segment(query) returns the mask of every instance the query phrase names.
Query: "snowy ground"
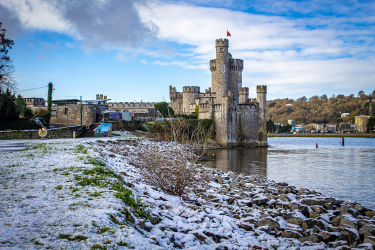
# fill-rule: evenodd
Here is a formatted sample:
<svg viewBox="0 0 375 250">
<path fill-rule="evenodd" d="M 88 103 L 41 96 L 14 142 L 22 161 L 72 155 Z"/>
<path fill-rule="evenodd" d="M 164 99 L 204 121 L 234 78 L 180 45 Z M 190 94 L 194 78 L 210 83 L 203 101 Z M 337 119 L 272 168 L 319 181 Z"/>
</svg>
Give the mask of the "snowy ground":
<svg viewBox="0 0 375 250">
<path fill-rule="evenodd" d="M 124 223 L 114 223 L 110 218 L 109 214 L 118 214 L 125 206 L 121 200 L 114 197 L 112 190 L 95 186 L 79 186 L 74 179 L 74 175 L 81 175 L 84 169 L 93 168 L 93 164 L 84 164 L 88 155 L 97 158 L 98 154 L 94 148 L 86 143 L 96 139 L 66 139 L 62 140 L 36 140 L 18 141 L 21 143 L 32 144 L 36 146 L 22 151 L 2 153 L 0 157 L 0 249 L 12 248 L 21 249 L 63 249 L 118 248 L 159 249 L 153 240 L 146 238 L 136 230 Z M 77 145 L 84 145 L 87 154 L 77 150 Z M 0 144 L 3 144 L 16 141 L 2 141 Z"/>
<path fill-rule="evenodd" d="M 302 206 L 300 198 L 292 194 L 274 194 L 266 193 L 289 188 L 246 176 L 223 172 L 219 175 L 212 170 L 201 166 L 199 172 L 205 176 L 199 190 L 184 199 L 166 193 L 145 183 L 142 179 L 138 169 L 132 165 L 135 156 L 150 145 L 167 150 L 173 145 L 166 143 L 157 143 L 146 140 L 129 140 L 130 134 L 121 132 L 118 137 L 110 138 L 10 141 L 14 143 L 23 143 L 34 146 L 21 151 L 1 153 L 0 160 L 0 249 L 37 249 L 170 249 L 174 248 L 195 249 L 327 249 L 327 245 L 322 242 L 313 243 L 309 241 L 303 243 L 297 239 L 304 233 L 300 226 L 286 221 L 285 213 L 294 220 L 307 220 L 300 212 L 278 208 L 266 208 L 270 204 L 274 207 L 291 205 L 295 207 Z M 328 230 L 331 213 L 326 211 L 319 216 Z M 372 226 L 375 222 L 362 216 L 361 222 L 365 222 Z M 313 201 L 314 195 L 308 195 L 306 201 Z M 294 237 L 281 237 L 285 232 Z M 309 228 L 308 235 L 317 233 Z M 131 189 L 132 195 L 125 197 L 120 195 L 129 194 Z M 348 243 L 337 240 L 342 246 Z M 11 142 L 3 140 L 0 145 Z M 372 249 L 370 244 L 366 249 Z"/>
</svg>

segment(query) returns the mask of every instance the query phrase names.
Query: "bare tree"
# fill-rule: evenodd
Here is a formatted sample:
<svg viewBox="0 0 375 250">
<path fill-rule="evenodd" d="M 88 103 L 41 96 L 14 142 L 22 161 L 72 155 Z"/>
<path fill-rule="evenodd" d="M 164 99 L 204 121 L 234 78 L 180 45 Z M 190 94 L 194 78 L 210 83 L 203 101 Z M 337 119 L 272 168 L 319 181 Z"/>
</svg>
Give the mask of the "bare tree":
<svg viewBox="0 0 375 250">
<path fill-rule="evenodd" d="M 12 61 L 8 55 L 9 49 L 11 49 L 14 44 L 13 40 L 12 40 L 5 38 L 5 34 L 6 30 L 1 28 L 2 24 L 0 21 L 0 76 L 0 92 L 2 92 L 6 89 L 8 88 L 14 91 L 16 86 L 16 82 L 13 76 L 14 71 L 14 66 L 12 62 Z"/>
</svg>

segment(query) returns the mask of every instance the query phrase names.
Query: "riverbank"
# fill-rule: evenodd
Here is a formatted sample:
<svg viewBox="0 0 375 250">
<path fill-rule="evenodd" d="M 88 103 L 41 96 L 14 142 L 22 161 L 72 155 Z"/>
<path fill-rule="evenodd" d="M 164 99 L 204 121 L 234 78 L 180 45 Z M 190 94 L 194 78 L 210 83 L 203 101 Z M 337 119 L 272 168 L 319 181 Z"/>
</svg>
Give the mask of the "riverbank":
<svg viewBox="0 0 375 250">
<path fill-rule="evenodd" d="M 351 203 L 322 195 L 311 190 L 293 188 L 285 183 L 278 183 L 241 174 L 214 170 L 201 165 L 192 166 L 191 171 L 200 179 L 187 195 L 181 197 L 172 195 L 147 184 L 134 164 L 142 153 L 151 148 L 157 148 L 165 152 L 177 147 L 176 144 L 124 138 L 32 141 L 35 147 L 23 151 L 6 153 L 1 156 L 0 171 L 0 183 L 4 187 L 0 192 L 0 248 L 78 248 L 82 249 L 109 248 L 164 249 L 169 248 L 216 249 L 315 249 L 361 247 L 371 250 L 375 242 L 375 224 L 374 211 L 365 208 L 359 204 Z M 121 184 L 124 189 L 115 184 Z"/>
<path fill-rule="evenodd" d="M 375 135 L 373 134 L 332 134 L 326 133 L 328 134 L 267 134 L 267 137 L 362 137 L 375 138 Z"/>
</svg>

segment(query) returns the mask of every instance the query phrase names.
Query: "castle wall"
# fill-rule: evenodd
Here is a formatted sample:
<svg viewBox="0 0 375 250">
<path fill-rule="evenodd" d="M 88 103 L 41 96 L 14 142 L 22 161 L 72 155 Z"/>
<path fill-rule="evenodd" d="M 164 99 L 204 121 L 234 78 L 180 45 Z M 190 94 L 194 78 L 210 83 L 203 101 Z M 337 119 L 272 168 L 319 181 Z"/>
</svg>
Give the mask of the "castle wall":
<svg viewBox="0 0 375 250">
<path fill-rule="evenodd" d="M 189 114 L 189 115 L 195 112 L 195 108 L 194 106 L 194 111 L 192 111 L 190 105 L 195 104 L 197 99 L 199 98 L 200 88 L 201 87 L 193 86 L 187 86 L 183 87 L 182 100 L 183 98 L 183 113 L 185 114 Z"/>
<path fill-rule="evenodd" d="M 112 102 L 108 103 L 108 108 L 112 110 L 118 111 L 122 111 L 125 110 L 129 112 L 144 113 L 142 112 L 147 113 L 149 109 L 154 109 L 155 107 L 156 102 Z"/>
</svg>

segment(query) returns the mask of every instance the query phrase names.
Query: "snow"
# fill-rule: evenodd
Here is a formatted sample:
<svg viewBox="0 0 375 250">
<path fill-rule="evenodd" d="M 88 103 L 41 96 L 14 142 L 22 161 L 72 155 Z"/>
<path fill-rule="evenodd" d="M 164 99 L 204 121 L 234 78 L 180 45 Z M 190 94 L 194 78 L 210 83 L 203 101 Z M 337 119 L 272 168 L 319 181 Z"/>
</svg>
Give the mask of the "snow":
<svg viewBox="0 0 375 250">
<path fill-rule="evenodd" d="M 31 144 L 35 146 L 22 151 L 2 153 L 0 157 L 0 229 L 0 248 L 17 248 L 88 249 L 96 247 L 121 248 L 152 249 L 169 249 L 174 248 L 197 249 L 247 249 L 251 247 L 274 249 L 317 249 L 316 246 L 303 246 L 297 239 L 286 239 L 268 234 L 260 229 L 246 231 L 243 226 L 254 228 L 254 221 L 261 219 L 262 213 L 257 207 L 248 207 L 253 200 L 269 200 L 262 192 L 262 188 L 250 183 L 244 185 L 253 187 L 250 192 L 238 192 L 238 199 L 229 205 L 227 201 L 230 197 L 216 192 L 227 185 L 223 176 L 223 185 L 209 180 L 203 191 L 207 201 L 193 193 L 184 198 L 165 193 L 161 189 L 148 185 L 143 181 L 138 169 L 131 164 L 138 152 L 149 147 L 156 147 L 166 151 L 176 147 L 182 149 L 183 146 L 172 143 L 154 142 L 143 139 L 132 138 L 128 133 L 120 133 L 114 138 L 96 138 L 49 140 L 21 140 L 11 142 Z M 134 196 L 140 199 L 151 216 L 148 222 L 136 217 L 133 222 L 128 222 L 122 211 L 131 211 L 130 207 L 114 196 L 114 189 L 92 185 L 84 186 L 77 185 L 76 179 L 87 169 L 92 169 L 94 165 L 85 163 L 89 157 L 104 161 L 106 167 L 119 174 L 127 187 L 132 191 Z M 281 229 L 294 227 L 279 216 L 272 219 L 278 221 Z M 233 215 L 245 207 L 248 211 L 242 219 Z M 295 194 L 286 194 L 291 201 L 297 200 Z M 232 178 L 233 173 L 228 171 L 226 178 Z M 295 216 L 305 219 L 301 213 L 296 212 Z M 213 199 L 220 201 L 214 204 Z"/>
</svg>

